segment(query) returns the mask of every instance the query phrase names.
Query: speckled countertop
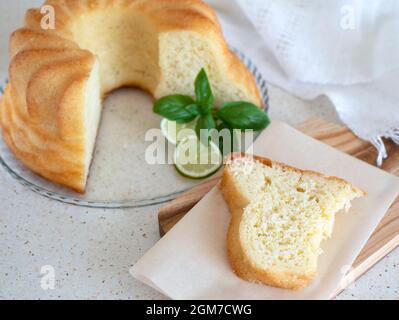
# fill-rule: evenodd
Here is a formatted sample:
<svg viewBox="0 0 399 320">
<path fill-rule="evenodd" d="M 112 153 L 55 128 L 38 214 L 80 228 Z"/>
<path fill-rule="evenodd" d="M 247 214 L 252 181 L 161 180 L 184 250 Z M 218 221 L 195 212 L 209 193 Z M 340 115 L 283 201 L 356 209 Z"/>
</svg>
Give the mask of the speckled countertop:
<svg viewBox="0 0 399 320">
<path fill-rule="evenodd" d="M 29 191 L 0 168 L 0 299 L 164 299 L 165 297 L 137 281 L 129 273 L 129 269 L 158 239 L 157 206 L 137 209 L 109 210 L 84 208 L 67 205 L 48 199 Z M 396 249 L 339 296 L 338 299 L 399 299 L 399 249 Z M 270 87 L 270 96 L 272 103 L 271 117 L 294 124 L 313 116 L 318 116 L 330 121 L 339 122 L 334 110 L 327 99 L 321 98 L 311 102 L 302 101 L 277 88 Z M 9 33 L 20 25 L 25 11 L 28 7 L 40 5 L 42 0 L 21 0 L 7 1 L 1 0 L 0 5 L 0 76 L 5 76 L 8 64 L 7 45 Z M 52 266 L 55 273 L 55 286 L 53 290 L 42 290 L 42 266 Z"/>
</svg>

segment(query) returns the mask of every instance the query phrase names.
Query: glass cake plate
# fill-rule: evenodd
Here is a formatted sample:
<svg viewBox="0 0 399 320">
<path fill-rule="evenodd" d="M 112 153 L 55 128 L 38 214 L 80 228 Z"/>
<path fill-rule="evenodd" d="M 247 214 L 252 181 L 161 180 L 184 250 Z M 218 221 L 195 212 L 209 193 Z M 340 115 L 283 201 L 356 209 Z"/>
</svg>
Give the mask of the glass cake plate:
<svg viewBox="0 0 399 320">
<path fill-rule="evenodd" d="M 202 180 L 194 180 L 186 178 L 180 175 L 171 164 L 159 165 L 148 164 L 145 160 L 145 153 L 149 145 L 154 143 L 145 141 L 145 136 L 149 129 L 159 129 L 161 118 L 152 112 L 153 100 L 151 96 L 140 89 L 121 89 L 111 93 L 104 103 L 104 108 L 86 192 L 85 194 L 79 194 L 46 180 L 35 174 L 16 159 L 1 137 L 0 142 L 0 164 L 12 177 L 32 191 L 50 199 L 78 206 L 101 208 L 136 208 L 160 204 L 173 199 L 183 192 L 202 182 Z M 253 73 L 262 95 L 265 105 L 265 112 L 269 111 L 268 94 L 265 80 L 251 60 L 241 53 L 236 51 L 237 54 Z M 2 92 L 6 81 L 0 85 L 0 95 Z M 175 148 L 170 144 L 167 148 Z"/>
</svg>

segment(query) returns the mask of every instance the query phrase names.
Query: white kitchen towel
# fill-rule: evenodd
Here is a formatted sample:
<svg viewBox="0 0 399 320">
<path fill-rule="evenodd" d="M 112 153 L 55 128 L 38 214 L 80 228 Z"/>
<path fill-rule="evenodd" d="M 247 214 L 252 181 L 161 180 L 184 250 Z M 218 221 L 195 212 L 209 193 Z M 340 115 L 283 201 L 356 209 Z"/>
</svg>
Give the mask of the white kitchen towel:
<svg viewBox="0 0 399 320">
<path fill-rule="evenodd" d="M 312 99 L 320 95 L 327 95 L 335 106 L 341 120 L 361 138 L 370 141 L 378 150 L 377 162 L 380 166 L 387 156 L 382 137 L 390 138 L 399 144 L 399 1 L 395 0 L 268 0 L 207 0 L 217 10 L 226 36 L 229 42 L 252 58 L 268 81 L 304 99 Z"/>
</svg>

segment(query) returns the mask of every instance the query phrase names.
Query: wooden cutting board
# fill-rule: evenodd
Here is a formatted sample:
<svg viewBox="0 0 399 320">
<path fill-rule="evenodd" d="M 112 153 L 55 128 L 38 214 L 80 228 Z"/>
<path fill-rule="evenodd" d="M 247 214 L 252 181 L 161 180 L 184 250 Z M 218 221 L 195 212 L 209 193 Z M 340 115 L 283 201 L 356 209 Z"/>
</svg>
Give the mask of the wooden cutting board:
<svg viewBox="0 0 399 320">
<path fill-rule="evenodd" d="M 386 255 L 399 245 L 399 198 L 397 198 L 361 252 L 343 282 L 347 285 L 341 285 L 337 290 L 336 294 L 342 291 L 348 285 L 359 277 Z M 377 153 L 374 147 L 369 143 L 358 139 L 350 130 L 335 124 L 329 123 L 320 119 L 311 119 L 297 126 L 300 131 L 344 152 L 362 160 L 374 166 Z M 220 181 L 220 173 L 218 175 L 210 179 L 181 195 L 160 209 L 158 217 L 161 237 L 165 234 L 214 187 Z M 390 142 L 387 142 L 387 149 L 390 156 L 383 164 L 382 169 L 395 175 L 399 176 L 399 147 Z"/>
</svg>

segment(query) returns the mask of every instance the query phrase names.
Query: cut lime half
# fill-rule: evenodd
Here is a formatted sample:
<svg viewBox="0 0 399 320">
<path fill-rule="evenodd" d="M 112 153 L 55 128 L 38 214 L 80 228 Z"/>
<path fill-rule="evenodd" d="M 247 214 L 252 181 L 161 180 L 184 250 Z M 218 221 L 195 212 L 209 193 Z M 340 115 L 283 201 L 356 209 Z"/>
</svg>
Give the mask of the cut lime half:
<svg viewBox="0 0 399 320">
<path fill-rule="evenodd" d="M 189 178 L 198 179 L 205 178 L 216 172 L 223 165 L 223 157 L 217 145 L 210 141 L 208 145 L 202 144 L 196 136 L 188 136 L 179 142 L 175 150 L 174 159 L 175 165 L 179 173 Z"/>
<path fill-rule="evenodd" d="M 190 135 L 195 135 L 195 128 L 197 121 L 198 120 L 194 120 L 188 123 L 183 123 L 183 124 L 172 121 L 169 120 L 164 118 L 161 122 L 160 126 L 162 133 L 167 140 L 171 143 L 175 145 L 186 137 Z"/>
</svg>

